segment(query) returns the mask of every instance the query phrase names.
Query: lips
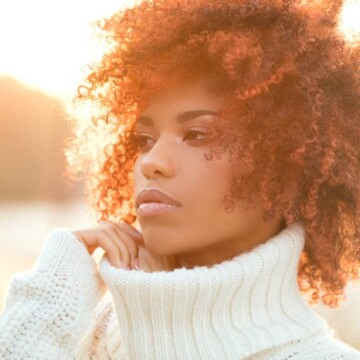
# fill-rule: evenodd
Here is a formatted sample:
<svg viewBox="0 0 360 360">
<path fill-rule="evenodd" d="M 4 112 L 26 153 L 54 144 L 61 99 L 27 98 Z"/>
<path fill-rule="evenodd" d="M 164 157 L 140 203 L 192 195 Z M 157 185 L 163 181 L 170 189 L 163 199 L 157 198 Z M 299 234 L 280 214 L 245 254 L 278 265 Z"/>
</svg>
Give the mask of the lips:
<svg viewBox="0 0 360 360">
<path fill-rule="evenodd" d="M 177 201 L 171 197 L 171 196 L 160 190 L 155 188 L 146 188 L 148 189 L 143 189 L 138 195 L 135 204 L 137 209 L 142 203 L 150 202 L 155 203 L 160 203 L 172 205 L 176 206 L 180 206 L 181 204 Z"/>
</svg>

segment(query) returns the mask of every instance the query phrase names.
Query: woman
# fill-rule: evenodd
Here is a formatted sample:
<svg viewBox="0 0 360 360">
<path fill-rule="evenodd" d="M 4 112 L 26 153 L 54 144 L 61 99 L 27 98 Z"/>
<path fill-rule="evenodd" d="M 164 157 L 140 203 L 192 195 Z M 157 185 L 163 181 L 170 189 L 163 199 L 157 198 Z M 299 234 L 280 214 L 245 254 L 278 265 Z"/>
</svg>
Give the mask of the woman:
<svg viewBox="0 0 360 360">
<path fill-rule="evenodd" d="M 91 101 L 95 116 L 87 122 L 79 121 L 65 149 L 70 172 L 86 171 L 87 198 L 100 224 L 84 229 L 55 228 L 49 235 L 33 271 L 16 275 L 9 285 L 5 308 L 0 320 L 0 355 L 5 359 L 281 359 L 360 359 L 360 353 L 335 337 L 325 321 L 311 309 L 310 304 L 319 301 L 330 307 L 340 306 L 347 281 L 359 279 L 360 247 L 359 225 L 360 127 L 359 47 L 345 42 L 336 26 L 343 1 L 293 2 L 289 1 L 142 1 L 99 24 L 112 46 L 90 73 L 85 84 L 79 88 L 78 101 Z M 92 255 L 97 248 L 106 250 L 98 269 Z"/>
</svg>

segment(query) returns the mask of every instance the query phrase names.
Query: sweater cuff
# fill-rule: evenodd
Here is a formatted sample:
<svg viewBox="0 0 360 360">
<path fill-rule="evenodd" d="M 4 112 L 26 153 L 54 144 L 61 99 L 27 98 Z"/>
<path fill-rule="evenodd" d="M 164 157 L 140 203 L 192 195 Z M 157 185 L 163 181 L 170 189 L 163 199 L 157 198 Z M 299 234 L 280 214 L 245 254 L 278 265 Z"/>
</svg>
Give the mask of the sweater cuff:
<svg viewBox="0 0 360 360">
<path fill-rule="evenodd" d="M 88 252 L 84 245 L 67 229 L 58 227 L 52 230 L 46 239 L 40 254 L 36 260 L 34 270 L 48 273 L 49 276 L 54 275 L 63 280 L 70 288 L 83 289 L 90 306 L 95 306 L 102 298 L 106 290 L 105 284 L 98 271 L 98 267 L 94 259 Z"/>
</svg>

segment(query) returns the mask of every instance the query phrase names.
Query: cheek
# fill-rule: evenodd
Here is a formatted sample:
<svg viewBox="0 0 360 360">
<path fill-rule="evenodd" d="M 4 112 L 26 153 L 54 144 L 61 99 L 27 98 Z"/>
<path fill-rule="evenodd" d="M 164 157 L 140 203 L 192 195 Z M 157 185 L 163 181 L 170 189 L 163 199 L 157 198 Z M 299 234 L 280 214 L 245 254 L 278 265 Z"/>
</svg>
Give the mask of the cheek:
<svg viewBox="0 0 360 360">
<path fill-rule="evenodd" d="M 141 175 L 141 171 L 137 161 L 136 161 L 134 165 L 133 172 L 133 181 L 134 189 L 136 192 L 138 188 L 141 184 L 142 179 L 144 178 L 142 174 Z"/>
<path fill-rule="evenodd" d="M 198 209 L 202 211 L 217 213 L 224 207 L 224 197 L 230 191 L 229 174 L 229 164 L 225 159 L 221 160 L 215 160 L 215 159 L 205 163 L 198 167 L 198 170 L 191 173 L 189 184 L 188 201 L 193 204 L 193 210 Z"/>
</svg>

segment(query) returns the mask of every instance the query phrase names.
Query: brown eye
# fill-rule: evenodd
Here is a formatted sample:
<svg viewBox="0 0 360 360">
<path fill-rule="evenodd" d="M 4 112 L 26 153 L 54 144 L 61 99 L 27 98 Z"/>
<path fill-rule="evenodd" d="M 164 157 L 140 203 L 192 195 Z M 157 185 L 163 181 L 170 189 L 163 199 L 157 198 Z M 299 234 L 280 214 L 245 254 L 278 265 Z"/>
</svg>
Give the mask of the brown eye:
<svg viewBox="0 0 360 360">
<path fill-rule="evenodd" d="M 132 143 L 137 147 L 140 149 L 144 148 L 145 146 L 150 145 L 147 142 L 148 139 L 152 140 L 149 136 L 141 135 L 134 134 L 132 137 Z"/>
<path fill-rule="evenodd" d="M 192 134 L 193 135 L 189 137 L 191 138 L 195 138 L 194 137 L 200 136 L 200 139 L 189 139 L 192 140 L 206 140 L 210 139 L 213 135 L 213 131 L 208 130 L 203 128 L 202 129 L 201 127 L 202 131 L 200 131 L 192 129 L 188 131 L 185 137 L 186 138 L 188 138 L 188 134 Z"/>
</svg>

